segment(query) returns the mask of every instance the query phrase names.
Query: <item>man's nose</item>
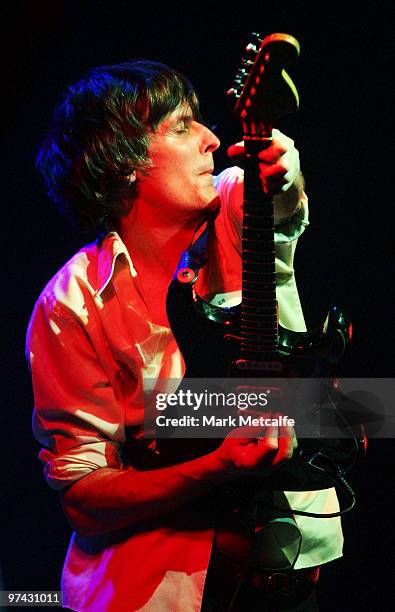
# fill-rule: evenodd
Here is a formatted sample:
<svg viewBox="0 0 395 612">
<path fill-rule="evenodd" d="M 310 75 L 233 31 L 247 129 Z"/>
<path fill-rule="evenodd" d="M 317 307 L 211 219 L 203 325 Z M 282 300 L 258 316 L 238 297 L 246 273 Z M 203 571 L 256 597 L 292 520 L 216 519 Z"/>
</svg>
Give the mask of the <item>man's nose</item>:
<svg viewBox="0 0 395 612">
<path fill-rule="evenodd" d="M 202 126 L 203 132 L 203 136 L 202 140 L 204 153 L 209 152 L 211 153 L 218 149 L 220 145 L 220 141 L 214 133 L 210 129 L 205 126 Z"/>
</svg>

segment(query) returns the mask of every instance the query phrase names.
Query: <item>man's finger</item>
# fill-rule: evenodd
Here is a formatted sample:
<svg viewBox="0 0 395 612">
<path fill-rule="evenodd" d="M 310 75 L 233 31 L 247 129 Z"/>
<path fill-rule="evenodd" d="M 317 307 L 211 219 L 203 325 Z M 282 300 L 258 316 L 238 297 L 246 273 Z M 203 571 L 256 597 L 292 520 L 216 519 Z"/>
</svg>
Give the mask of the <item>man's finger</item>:
<svg viewBox="0 0 395 612">
<path fill-rule="evenodd" d="M 277 465 L 291 458 L 293 454 L 294 446 L 294 442 L 295 436 L 293 428 L 289 426 L 280 426 L 279 430 L 278 445 L 278 451 L 273 461 L 273 465 Z"/>
<path fill-rule="evenodd" d="M 245 153 L 244 144 L 243 142 L 239 142 L 228 147 L 227 152 L 228 157 L 229 157 L 234 161 L 242 161 L 244 158 Z"/>
<path fill-rule="evenodd" d="M 271 146 L 259 152 L 258 157 L 259 161 L 266 164 L 273 164 L 277 162 L 288 150 L 286 146 L 281 143 L 273 143 Z"/>
</svg>

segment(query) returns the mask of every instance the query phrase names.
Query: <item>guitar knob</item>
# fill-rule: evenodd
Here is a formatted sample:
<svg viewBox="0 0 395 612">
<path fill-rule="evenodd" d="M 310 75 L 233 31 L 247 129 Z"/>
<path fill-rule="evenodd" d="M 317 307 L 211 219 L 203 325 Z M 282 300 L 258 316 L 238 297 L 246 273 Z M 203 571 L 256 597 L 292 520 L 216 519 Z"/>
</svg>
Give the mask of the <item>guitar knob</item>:
<svg viewBox="0 0 395 612">
<path fill-rule="evenodd" d="M 225 93 L 230 96 L 233 95 L 236 97 L 239 97 L 239 93 L 238 89 L 232 87 Z"/>
<path fill-rule="evenodd" d="M 249 37 L 252 44 L 260 46 L 261 43 L 263 39 L 261 38 L 260 34 L 256 32 L 252 32 Z"/>
<path fill-rule="evenodd" d="M 195 282 L 197 278 L 197 272 L 190 268 L 185 267 L 180 269 L 178 269 L 176 277 L 178 282 L 182 284 L 191 284 Z"/>
<path fill-rule="evenodd" d="M 253 61 L 246 58 L 242 58 L 241 62 L 242 66 L 249 67 L 253 65 L 254 63 Z"/>
<path fill-rule="evenodd" d="M 250 43 L 246 46 L 245 51 L 248 53 L 252 53 L 256 54 L 258 51 L 258 50 L 255 44 L 251 43 Z"/>
</svg>

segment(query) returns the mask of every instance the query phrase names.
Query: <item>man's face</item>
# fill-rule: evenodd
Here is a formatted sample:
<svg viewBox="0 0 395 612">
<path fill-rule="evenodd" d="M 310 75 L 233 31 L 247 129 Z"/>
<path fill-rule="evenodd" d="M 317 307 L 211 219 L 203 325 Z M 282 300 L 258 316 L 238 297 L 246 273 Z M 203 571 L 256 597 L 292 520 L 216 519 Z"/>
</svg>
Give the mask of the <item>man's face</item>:
<svg viewBox="0 0 395 612">
<path fill-rule="evenodd" d="M 217 137 L 207 128 L 195 120 L 189 104 L 183 104 L 170 114 L 160 123 L 155 132 L 150 134 L 148 153 L 151 165 L 147 170 L 136 172 L 137 182 L 137 206 L 150 206 L 172 217 L 184 216 L 188 211 L 192 213 L 215 207 L 218 196 L 213 184 L 212 172 L 214 167 L 212 154 L 218 147 L 220 143 Z"/>
</svg>

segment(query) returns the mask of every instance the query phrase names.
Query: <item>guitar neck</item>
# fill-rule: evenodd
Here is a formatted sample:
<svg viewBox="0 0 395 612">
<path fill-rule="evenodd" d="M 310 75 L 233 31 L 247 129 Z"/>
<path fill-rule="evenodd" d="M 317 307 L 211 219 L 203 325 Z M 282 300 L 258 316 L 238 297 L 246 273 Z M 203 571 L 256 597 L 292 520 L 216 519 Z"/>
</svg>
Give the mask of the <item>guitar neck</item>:
<svg viewBox="0 0 395 612">
<path fill-rule="evenodd" d="M 274 213 L 272 196 L 263 192 L 259 176 L 258 153 L 270 143 L 270 138 L 251 135 L 244 135 L 244 142 L 246 153 L 245 161 L 244 182 L 243 226 L 242 235 L 242 294 L 241 317 L 241 359 L 259 361 L 269 361 L 276 358 L 278 347 L 278 323 L 276 293 L 274 229 Z"/>
<path fill-rule="evenodd" d="M 246 54 L 236 75 L 234 86 L 228 93 L 236 97 L 235 111 L 241 121 L 244 137 L 245 153 L 244 202 L 242 256 L 241 354 L 236 366 L 240 370 L 274 369 L 278 367 L 278 327 L 275 274 L 273 198 L 263 193 L 259 177 L 258 153 L 271 142 L 272 127 L 282 117 L 297 110 L 299 105 L 298 91 L 284 68 L 298 57 L 300 49 L 298 41 L 289 34 L 276 33 L 261 39 L 258 33 L 246 48 Z"/>
</svg>

